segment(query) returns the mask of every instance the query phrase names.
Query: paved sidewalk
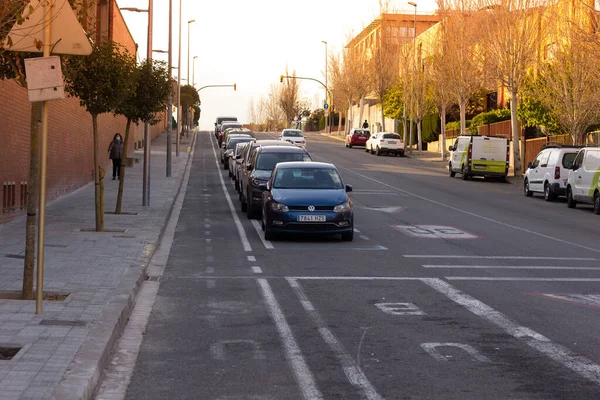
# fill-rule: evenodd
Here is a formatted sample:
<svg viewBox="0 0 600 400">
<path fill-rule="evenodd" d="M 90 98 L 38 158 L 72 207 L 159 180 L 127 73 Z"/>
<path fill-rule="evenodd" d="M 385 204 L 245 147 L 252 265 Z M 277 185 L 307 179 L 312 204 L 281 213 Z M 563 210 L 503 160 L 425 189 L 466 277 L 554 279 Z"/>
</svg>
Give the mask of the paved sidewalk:
<svg viewBox="0 0 600 400">
<path fill-rule="evenodd" d="M 123 210 L 131 215 L 105 215 L 105 232 L 100 233 L 81 231 L 94 228 L 94 186 L 90 184 L 47 205 L 46 220 L 45 273 L 44 292 L 70 293 L 64 301 L 44 301 L 43 315 L 35 315 L 35 301 L 0 300 L 0 346 L 21 347 L 19 353 L 11 360 L 0 359 L 0 400 L 28 399 L 90 399 L 115 339 L 119 336 L 131 311 L 136 291 L 145 277 L 145 270 L 159 242 L 169 217 L 186 169 L 191 167 L 190 149 L 194 136 L 182 139 L 180 156 L 176 158 L 173 144 L 172 177 L 165 178 L 167 134 L 162 134 L 152 142 L 150 177 L 150 207 L 142 207 L 142 151 L 135 152 L 141 161 L 126 170 Z M 0 227 L 0 292 L 21 291 L 24 245 L 25 218 L 20 217 Z M 112 181 L 109 176 L 105 183 L 105 212 L 114 211 L 118 181 Z"/>
</svg>

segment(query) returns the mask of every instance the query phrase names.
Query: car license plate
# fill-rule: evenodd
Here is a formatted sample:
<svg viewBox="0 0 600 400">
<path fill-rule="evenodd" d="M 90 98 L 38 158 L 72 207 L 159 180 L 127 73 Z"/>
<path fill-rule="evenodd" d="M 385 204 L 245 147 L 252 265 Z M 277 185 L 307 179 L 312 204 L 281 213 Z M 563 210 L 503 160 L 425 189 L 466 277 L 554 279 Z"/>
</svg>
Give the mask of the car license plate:
<svg viewBox="0 0 600 400">
<path fill-rule="evenodd" d="M 485 165 L 474 165 L 474 167 L 473 165 L 474 169 L 485 169 Z"/>
<path fill-rule="evenodd" d="M 396 144 L 396 141 L 388 141 L 388 144 Z"/>
<path fill-rule="evenodd" d="M 325 222 L 326 220 L 326 216 L 324 215 L 299 215 L 298 217 L 298 221 L 301 222 Z"/>
</svg>

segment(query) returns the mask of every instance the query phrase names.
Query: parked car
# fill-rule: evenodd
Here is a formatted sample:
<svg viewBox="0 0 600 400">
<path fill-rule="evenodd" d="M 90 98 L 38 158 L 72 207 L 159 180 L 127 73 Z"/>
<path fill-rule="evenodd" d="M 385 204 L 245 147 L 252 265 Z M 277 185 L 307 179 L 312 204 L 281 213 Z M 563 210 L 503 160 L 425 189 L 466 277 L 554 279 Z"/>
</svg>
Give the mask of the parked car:
<svg viewBox="0 0 600 400">
<path fill-rule="evenodd" d="M 242 134 L 233 134 L 230 135 L 226 144 L 225 145 L 225 151 L 223 154 L 223 159 L 224 169 L 229 170 L 229 158 L 232 156 L 234 148 L 237 143 L 254 141 L 255 139 L 250 136 Z"/>
<path fill-rule="evenodd" d="M 267 182 L 273 170 L 278 163 L 292 161 L 312 161 L 311 157 L 305 149 L 293 145 L 289 146 L 265 146 L 257 148 L 247 165 L 247 172 L 242 179 L 242 183 L 241 210 L 247 213 L 248 218 L 253 218 L 255 214 L 261 211 L 262 192 L 265 190 Z"/>
<path fill-rule="evenodd" d="M 238 128 L 242 130 L 243 126 L 240 122 L 225 121 L 219 126 L 218 137 L 217 136 L 219 148 L 222 145 L 224 132 L 229 128 Z"/>
<path fill-rule="evenodd" d="M 305 143 L 305 138 L 301 130 L 295 129 L 283 129 L 279 140 L 287 141 L 301 147 L 305 147 L 306 141 Z"/>
<path fill-rule="evenodd" d="M 576 156 L 570 169 L 568 175 L 566 191 L 567 202 L 568 208 L 575 208 L 578 202 L 590 204 L 593 204 L 593 209 L 595 214 L 600 214 L 600 147 L 587 147 L 581 149 Z"/>
<path fill-rule="evenodd" d="M 369 130 L 365 129 L 356 128 L 352 128 L 346 136 L 345 147 L 351 148 L 354 146 L 365 146 L 366 143 L 371 135 Z"/>
<path fill-rule="evenodd" d="M 218 138 L 218 134 L 220 127 L 221 123 L 225 121 L 238 121 L 237 118 L 238 117 L 228 116 L 220 116 L 218 117 L 217 117 L 214 126 L 215 124 L 215 138 Z"/>
<path fill-rule="evenodd" d="M 240 201 L 242 198 L 243 186 L 244 178 L 248 171 L 247 167 L 248 163 L 254 152 L 258 147 L 263 146 L 296 146 L 291 143 L 278 140 L 274 140 L 259 140 L 252 142 L 249 146 L 245 148 L 242 154 L 241 161 L 237 167 L 238 190 Z"/>
<path fill-rule="evenodd" d="M 382 132 L 380 133 L 373 133 L 367 141 L 365 145 L 365 151 L 378 155 L 387 154 L 393 154 L 401 156 L 404 156 L 404 150 L 405 148 L 404 143 L 399 134 L 395 133 Z"/>
<path fill-rule="evenodd" d="M 529 163 L 528 168 L 524 176 L 524 195 L 531 196 L 535 193 L 543 193 L 545 201 L 552 201 L 559 196 L 565 196 L 569 171 L 578 152 L 581 147 L 554 145 L 544 147 L 536 157 L 533 162 Z"/>
<path fill-rule="evenodd" d="M 461 174 L 462 179 L 466 181 L 469 177 L 476 176 L 482 176 L 486 178 L 495 177 L 504 180 L 508 174 L 510 151 L 510 146 L 508 140 L 503 137 L 481 136 L 460 136 L 456 138 L 454 145 L 449 147 L 450 152 L 449 173 L 450 177 L 454 177 L 457 172 Z"/>
<path fill-rule="evenodd" d="M 229 140 L 230 136 L 240 136 L 253 138 L 252 132 L 246 129 L 234 128 L 227 128 L 224 132 L 222 136 L 222 142 L 220 146 L 221 158 L 221 162 L 224 162 L 224 154 L 226 150 L 228 140 Z"/>
<path fill-rule="evenodd" d="M 237 185 L 235 173 L 238 159 L 241 158 L 241 155 L 244 148 L 250 141 L 237 142 L 234 147 L 231 155 L 228 160 L 229 166 L 228 165 L 229 176 L 234 182 L 236 187 Z"/>
<path fill-rule="evenodd" d="M 344 184 L 339 173 L 333 164 L 313 162 L 283 162 L 276 165 L 262 195 L 262 215 L 261 224 L 266 240 L 272 240 L 275 233 L 300 233 L 341 234 L 342 240 L 352 242 L 354 229 L 353 220 L 353 204 L 347 193 L 352 191 L 352 187 Z"/>
</svg>

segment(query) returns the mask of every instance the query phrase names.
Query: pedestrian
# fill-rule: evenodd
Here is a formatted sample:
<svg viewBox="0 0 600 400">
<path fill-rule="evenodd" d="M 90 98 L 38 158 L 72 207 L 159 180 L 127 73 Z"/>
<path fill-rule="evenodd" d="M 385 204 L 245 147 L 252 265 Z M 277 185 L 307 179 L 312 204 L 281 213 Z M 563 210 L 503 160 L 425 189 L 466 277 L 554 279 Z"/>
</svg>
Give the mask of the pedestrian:
<svg viewBox="0 0 600 400">
<path fill-rule="evenodd" d="M 363 124 L 362 123 L 362 128 L 364 129 L 368 129 L 369 127 L 369 125 L 366 119 L 365 120 Z"/>
<path fill-rule="evenodd" d="M 113 138 L 109 146 L 108 150 L 109 156 L 112 161 L 113 165 L 112 180 L 120 179 L 120 173 L 121 159 L 123 156 L 123 150 L 124 144 L 121 135 L 118 133 L 116 133 Z"/>
</svg>

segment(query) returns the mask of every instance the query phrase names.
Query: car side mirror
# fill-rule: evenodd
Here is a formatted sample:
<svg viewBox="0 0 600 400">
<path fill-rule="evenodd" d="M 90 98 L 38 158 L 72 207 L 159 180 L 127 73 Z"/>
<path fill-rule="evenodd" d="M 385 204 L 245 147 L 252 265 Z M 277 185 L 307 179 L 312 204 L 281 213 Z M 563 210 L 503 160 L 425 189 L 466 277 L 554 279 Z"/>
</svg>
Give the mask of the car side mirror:
<svg viewBox="0 0 600 400">
<path fill-rule="evenodd" d="M 577 163 L 573 163 L 571 167 L 571 169 L 575 171 L 575 170 L 579 169 L 579 165 Z"/>
<path fill-rule="evenodd" d="M 247 169 L 248 171 L 252 171 L 253 167 L 252 165 L 247 165 Z"/>
<path fill-rule="evenodd" d="M 450 151 L 454 151 L 454 150 L 453 146 L 449 146 L 448 150 Z"/>
<path fill-rule="evenodd" d="M 348 192 L 352 192 L 353 188 L 351 185 L 346 185 L 345 187 L 345 191 Z"/>
<path fill-rule="evenodd" d="M 533 165 L 530 161 L 528 164 L 528 168 L 533 168 Z"/>
<path fill-rule="evenodd" d="M 268 181 L 266 186 L 266 190 L 269 191 L 271 191 L 272 186 L 271 181 Z"/>
</svg>

